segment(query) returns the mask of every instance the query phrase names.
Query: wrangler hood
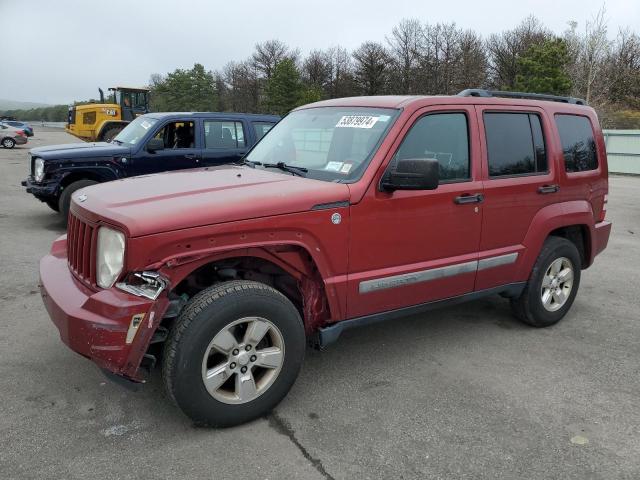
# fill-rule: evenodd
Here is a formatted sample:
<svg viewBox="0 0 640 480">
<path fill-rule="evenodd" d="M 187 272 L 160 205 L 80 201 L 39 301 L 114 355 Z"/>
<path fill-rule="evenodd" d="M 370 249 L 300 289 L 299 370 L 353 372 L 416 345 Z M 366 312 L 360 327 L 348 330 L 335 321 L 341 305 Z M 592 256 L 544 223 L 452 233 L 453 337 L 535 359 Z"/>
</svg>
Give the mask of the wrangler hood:
<svg viewBox="0 0 640 480">
<path fill-rule="evenodd" d="M 71 210 L 90 220 L 111 223 L 124 227 L 130 236 L 134 237 L 194 227 L 306 211 L 323 204 L 348 201 L 349 189 L 347 185 L 310 179 L 294 176 L 274 170 L 266 170 L 228 165 L 219 167 L 188 170 L 137 177 L 109 182 L 81 189 L 74 193 Z"/>
</svg>

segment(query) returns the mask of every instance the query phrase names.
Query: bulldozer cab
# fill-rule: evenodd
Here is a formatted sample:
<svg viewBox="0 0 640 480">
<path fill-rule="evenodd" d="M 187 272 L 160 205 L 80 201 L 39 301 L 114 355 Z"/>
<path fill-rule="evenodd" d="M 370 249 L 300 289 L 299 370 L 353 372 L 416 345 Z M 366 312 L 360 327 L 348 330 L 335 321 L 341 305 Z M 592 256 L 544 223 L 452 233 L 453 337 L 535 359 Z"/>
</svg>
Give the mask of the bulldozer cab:
<svg viewBox="0 0 640 480">
<path fill-rule="evenodd" d="M 129 88 L 121 87 L 113 87 L 109 89 L 113 97 L 113 102 L 121 107 L 122 116 L 122 120 L 128 122 L 133 120 L 139 115 L 148 113 L 148 90 L 146 89 Z"/>
<path fill-rule="evenodd" d="M 149 112 L 148 102 L 149 90 L 145 88 L 113 87 L 109 89 L 109 98 L 105 98 L 104 90 L 99 89 L 100 97 L 100 103 L 91 103 L 74 105 L 69 107 L 68 120 L 65 130 L 69 133 L 85 141 L 110 141 L 130 122 L 138 116 Z"/>
</svg>

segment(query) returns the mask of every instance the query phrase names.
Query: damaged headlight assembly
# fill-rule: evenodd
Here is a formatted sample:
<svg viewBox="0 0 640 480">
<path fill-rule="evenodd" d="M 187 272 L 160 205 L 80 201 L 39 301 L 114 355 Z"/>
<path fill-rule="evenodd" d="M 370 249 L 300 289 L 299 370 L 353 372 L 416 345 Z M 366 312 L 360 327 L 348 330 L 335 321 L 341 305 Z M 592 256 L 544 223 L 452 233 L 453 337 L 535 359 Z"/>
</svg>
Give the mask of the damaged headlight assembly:
<svg viewBox="0 0 640 480">
<path fill-rule="evenodd" d="M 111 288 L 123 269 L 124 264 L 125 242 L 125 238 L 123 233 L 114 229 L 106 227 L 100 227 L 98 231 L 97 246 L 96 268 L 97 276 L 96 280 L 98 286 L 106 289 Z"/>
<path fill-rule="evenodd" d="M 156 272 L 150 271 L 145 271 L 141 272 L 135 272 L 128 275 L 123 282 L 118 282 L 116 285 L 117 288 L 131 294 L 147 298 L 151 300 L 156 300 L 160 294 L 166 287 L 168 283 L 166 279 L 163 276 Z"/>
</svg>

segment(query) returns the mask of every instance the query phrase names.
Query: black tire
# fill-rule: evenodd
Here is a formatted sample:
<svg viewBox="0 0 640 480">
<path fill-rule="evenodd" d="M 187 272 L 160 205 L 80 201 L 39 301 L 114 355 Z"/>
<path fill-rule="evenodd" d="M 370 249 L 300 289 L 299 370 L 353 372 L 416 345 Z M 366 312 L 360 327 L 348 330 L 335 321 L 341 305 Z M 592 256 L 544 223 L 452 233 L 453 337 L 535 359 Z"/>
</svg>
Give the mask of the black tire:
<svg viewBox="0 0 640 480">
<path fill-rule="evenodd" d="M 2 140 L 2 145 L 4 148 L 13 149 L 16 143 L 15 140 L 9 137 L 7 137 Z"/>
<path fill-rule="evenodd" d="M 249 281 L 228 281 L 209 287 L 192 298 L 178 317 L 165 344 L 162 371 L 163 379 L 167 393 L 178 407 L 197 424 L 203 426 L 226 427 L 237 425 L 265 415 L 279 403 L 289 391 L 298 375 L 304 356 L 306 342 L 303 323 L 295 306 L 281 293 L 265 284 Z M 206 388 L 203 379 L 203 361 L 213 339 L 231 324 L 247 317 L 261 317 L 276 326 L 283 340 L 283 360 L 274 380 L 260 395 L 245 403 L 230 404 L 215 398 Z M 235 381 L 237 373 L 230 373 L 226 380 Z M 222 362 L 230 366 L 229 357 Z M 250 373 L 257 372 L 250 366 Z M 254 347 L 258 353 L 258 344 Z"/>
<path fill-rule="evenodd" d="M 101 135 L 101 141 L 106 142 L 108 142 L 112 140 L 124 127 L 125 126 L 114 126 L 106 129 Z"/>
<path fill-rule="evenodd" d="M 48 206 L 53 210 L 56 212 L 58 212 L 60 211 L 59 202 L 56 200 L 46 200 L 45 202 L 47 206 Z"/>
<path fill-rule="evenodd" d="M 536 327 L 547 327 L 555 324 L 564 317 L 570 308 L 575 298 L 580 284 L 581 264 L 580 255 L 575 245 L 570 241 L 564 238 L 552 236 L 546 240 L 533 268 L 526 286 L 520 297 L 511 300 L 512 311 L 517 318 L 529 325 Z M 544 307 L 542 296 L 542 283 L 552 263 L 561 258 L 565 258 L 570 262 L 573 272 L 571 291 L 562 305 L 555 311 L 551 311 Z"/>
<path fill-rule="evenodd" d="M 82 188 L 93 185 L 97 184 L 98 182 L 91 180 L 86 179 L 82 179 L 74 182 L 65 187 L 60 195 L 58 202 L 58 210 L 63 217 L 66 223 L 68 216 L 70 207 L 71 197 L 74 192 Z"/>
</svg>

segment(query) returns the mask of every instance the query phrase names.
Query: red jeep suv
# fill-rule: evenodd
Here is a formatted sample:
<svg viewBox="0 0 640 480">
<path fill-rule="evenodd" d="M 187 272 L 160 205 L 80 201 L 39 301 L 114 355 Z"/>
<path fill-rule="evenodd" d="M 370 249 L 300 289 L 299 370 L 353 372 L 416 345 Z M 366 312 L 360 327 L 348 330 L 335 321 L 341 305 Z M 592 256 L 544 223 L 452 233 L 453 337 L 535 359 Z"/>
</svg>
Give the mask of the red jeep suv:
<svg viewBox="0 0 640 480">
<path fill-rule="evenodd" d="M 365 97 L 328 100 L 298 108 L 276 125 L 246 156 L 241 164 L 151 175 L 88 187 L 73 194 L 67 235 L 58 239 L 40 265 L 42 298 L 65 344 L 97 364 L 114 379 L 141 384 L 159 357 L 168 394 L 188 416 L 203 425 L 230 426 L 264 415 L 286 395 L 299 372 L 307 341 L 321 347 L 335 340 L 343 330 L 496 293 L 509 299 L 516 317 L 537 328 L 553 325 L 566 315 L 577 294 L 581 273 L 606 246 L 612 225 L 605 220 L 608 189 L 606 152 L 595 111 L 576 98 L 468 89 L 457 96 Z"/>
</svg>

